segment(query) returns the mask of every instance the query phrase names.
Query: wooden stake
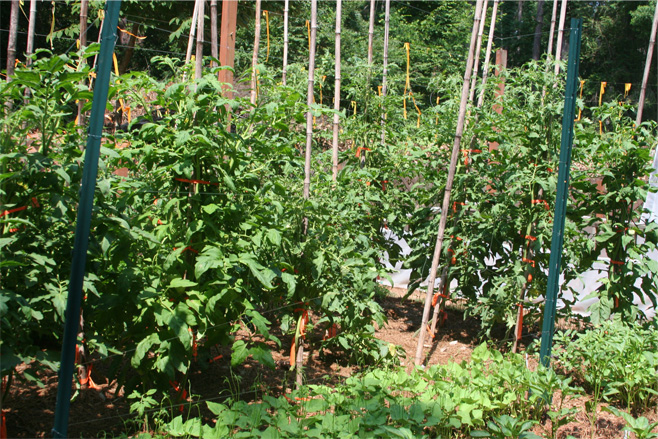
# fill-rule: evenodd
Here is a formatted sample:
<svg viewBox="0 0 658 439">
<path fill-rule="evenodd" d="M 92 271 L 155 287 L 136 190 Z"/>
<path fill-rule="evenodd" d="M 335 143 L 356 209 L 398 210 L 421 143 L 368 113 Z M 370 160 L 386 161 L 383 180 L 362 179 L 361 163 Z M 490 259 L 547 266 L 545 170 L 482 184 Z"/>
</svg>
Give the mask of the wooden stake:
<svg viewBox="0 0 658 439">
<path fill-rule="evenodd" d="M 479 60 L 480 56 L 481 48 L 482 37 L 484 32 L 484 27 L 486 20 L 486 15 L 488 0 L 484 0 L 478 33 L 475 53 L 475 57 L 472 77 L 471 79 L 469 99 L 469 103 L 472 103 L 474 100 L 476 85 L 477 78 L 479 67 Z"/>
<path fill-rule="evenodd" d="M 219 59 L 218 43 L 217 14 L 217 0 L 210 0 L 210 11 L 211 39 L 211 56 L 215 59 Z M 210 67 L 216 66 L 216 62 L 214 60 L 210 62 Z"/>
<path fill-rule="evenodd" d="M 478 98 L 477 107 L 480 109 L 483 103 L 485 90 L 488 77 L 489 68 L 490 62 L 490 58 L 494 36 L 498 5 L 501 0 L 494 0 L 488 39 L 484 65 L 483 68 L 483 74 L 481 90 Z"/>
<path fill-rule="evenodd" d="M 385 0 L 385 23 L 384 42 L 383 65 L 382 90 L 382 97 L 387 97 L 387 84 L 388 62 L 389 35 L 390 13 L 390 0 Z M 386 110 L 384 104 L 382 107 L 383 110 L 381 118 L 381 125 L 382 129 L 381 136 L 381 144 L 384 145 L 385 143 L 385 128 Z"/>
<path fill-rule="evenodd" d="M 237 14 L 238 0 L 223 0 L 222 7 L 220 44 L 219 53 L 219 62 L 221 66 L 226 66 L 233 68 L 234 64 L 235 48 L 235 41 L 237 22 Z M 233 85 L 233 71 L 226 69 L 218 71 L 218 81 Z M 234 98 L 232 87 L 225 87 L 225 96 L 230 99 Z"/>
<path fill-rule="evenodd" d="M 369 29 L 368 52 L 368 64 L 372 66 L 373 60 L 373 46 L 374 32 L 375 10 L 375 0 L 370 0 L 370 8 Z"/>
<path fill-rule="evenodd" d="M 559 62 L 561 58 L 561 54 L 563 41 L 565 20 L 566 20 L 567 0 L 562 0 L 561 7 L 559 23 L 559 30 L 557 40 L 555 62 L 556 60 L 555 69 L 555 75 L 559 74 Z"/>
<path fill-rule="evenodd" d="M 310 197 L 311 152 L 312 148 L 313 126 L 313 117 L 311 107 L 313 103 L 314 86 L 315 52 L 317 28 L 317 0 L 311 0 L 311 32 L 309 57 L 308 78 L 307 101 L 308 110 L 306 116 L 306 137 L 305 160 L 305 174 L 303 192 L 303 198 L 307 201 Z M 304 348 L 301 336 L 298 341 L 299 344 L 296 357 L 296 382 L 298 387 L 302 385 L 303 352 Z M 303 218 L 303 234 L 306 235 L 308 231 L 308 217 Z"/>
<path fill-rule="evenodd" d="M 649 45 L 648 49 L 640 94 L 636 119 L 636 127 L 639 127 L 642 121 L 642 116 L 646 93 L 646 86 L 648 81 L 651 65 L 653 52 L 656 38 L 656 34 L 658 27 L 658 4 L 657 2 L 654 15 Z"/>
<path fill-rule="evenodd" d="M 336 2 L 336 20 L 335 43 L 335 81 L 334 108 L 333 127 L 332 160 L 332 178 L 336 182 L 338 170 L 338 144 L 339 126 L 340 96 L 341 74 L 341 21 L 342 1 L 338 0 Z"/>
<path fill-rule="evenodd" d="M 460 152 L 460 145 L 465 123 L 466 110 L 468 105 L 469 89 L 473 64 L 476 42 L 483 5 L 483 0 L 477 0 L 467 62 L 465 70 L 455 137 L 452 150 L 449 171 L 446 183 L 437 238 L 430 271 L 421 327 L 415 359 L 415 365 L 421 365 L 427 325 L 430 313 L 435 281 L 440 258 L 450 203 L 450 198 Z"/>
<path fill-rule="evenodd" d="M 253 106 L 257 105 L 256 104 L 257 96 L 257 68 L 259 45 L 260 40 L 261 18 L 261 0 L 255 0 L 256 8 L 254 46 L 252 60 L 251 90 L 251 96 L 250 101 Z"/>
<path fill-rule="evenodd" d="M 202 77 L 203 61 L 204 28 L 204 20 L 205 16 L 204 12 L 205 6 L 205 0 L 198 0 L 199 2 L 197 22 L 198 28 L 197 26 L 196 48 L 195 79 L 199 79 Z"/>
</svg>

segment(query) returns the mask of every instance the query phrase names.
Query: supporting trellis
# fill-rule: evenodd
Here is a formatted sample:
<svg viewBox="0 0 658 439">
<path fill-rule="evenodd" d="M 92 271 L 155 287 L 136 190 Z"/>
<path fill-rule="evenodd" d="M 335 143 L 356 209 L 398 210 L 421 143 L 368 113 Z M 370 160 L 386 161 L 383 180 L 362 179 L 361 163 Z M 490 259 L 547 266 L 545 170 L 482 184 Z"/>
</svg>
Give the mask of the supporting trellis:
<svg viewBox="0 0 658 439">
<path fill-rule="evenodd" d="M 555 76 L 559 73 L 560 67 L 559 60 L 560 62 L 563 42 L 564 32 L 565 31 L 564 27 L 566 18 L 567 4 L 568 0 L 562 0 L 560 14 L 559 24 L 559 28 L 556 46 L 555 67 Z"/>
<path fill-rule="evenodd" d="M 81 187 L 73 252 L 71 277 L 69 283 L 65 324 L 60 364 L 54 427 L 52 433 L 55 438 L 67 437 L 71 392 L 77 334 L 82 298 L 82 289 L 85 272 L 94 196 L 95 191 L 105 107 L 109 90 L 109 83 L 113 52 L 115 44 L 120 5 L 121 1 L 107 1 L 105 19 L 109 25 L 103 28 L 96 85 L 92 106 Z"/>
<path fill-rule="evenodd" d="M 370 7 L 369 28 L 368 51 L 368 65 L 371 66 L 373 62 L 373 48 L 374 32 L 375 10 L 375 0 L 370 0 Z"/>
<path fill-rule="evenodd" d="M 251 105 L 255 106 L 257 99 L 257 68 L 259 45 L 260 41 L 261 19 L 261 0 L 256 0 L 255 5 L 256 10 L 255 13 L 255 28 L 254 45 L 252 59 L 251 88 L 251 94 L 250 101 Z"/>
<path fill-rule="evenodd" d="M 283 58 L 282 77 L 282 81 L 283 85 L 286 85 L 287 79 L 288 52 L 288 47 L 289 43 L 288 39 L 289 5 L 289 0 L 285 0 L 284 7 L 284 25 L 283 48 Z"/>
<path fill-rule="evenodd" d="M 640 94 L 635 125 L 639 127 L 642 121 L 643 110 L 646 94 L 646 86 L 648 81 L 651 65 L 653 52 L 655 44 L 656 34 L 658 27 L 658 4 L 657 2 L 654 14 L 650 38 L 643 77 Z"/>
<path fill-rule="evenodd" d="M 571 161 L 571 153 L 574 135 L 574 125 L 577 88 L 582 29 L 582 19 L 571 19 L 571 25 L 569 55 L 562 128 L 560 154 L 558 172 L 557 189 L 549 265 L 549 271 L 542 329 L 540 353 L 540 361 L 543 365 L 548 367 L 550 363 L 557 299 L 559 284 L 567 202 L 568 198 L 569 176 Z"/>
<path fill-rule="evenodd" d="M 313 117 L 311 107 L 313 103 L 315 64 L 315 52 L 317 28 L 317 0 L 312 0 L 311 5 L 311 13 L 309 55 L 307 100 L 306 127 L 305 168 L 305 174 L 303 190 L 303 198 L 307 201 L 310 197 L 311 152 L 312 151 L 313 131 Z M 302 374 L 304 345 L 303 344 L 303 333 L 302 326 L 308 318 L 308 311 L 304 311 L 298 321 L 297 334 L 299 334 L 295 365 L 291 364 L 296 370 L 296 383 L 298 387 L 302 385 L 303 378 Z M 302 229 L 304 237 L 308 233 L 308 216 L 303 218 Z"/>
<path fill-rule="evenodd" d="M 333 129 L 332 150 L 332 180 L 336 182 L 338 170 L 338 147 L 339 127 L 340 117 L 339 119 L 340 103 L 341 69 L 341 20 L 342 0 L 336 0 L 336 19 L 335 42 L 335 80 L 334 103 Z"/>
<path fill-rule="evenodd" d="M 205 8 L 205 0 L 198 0 L 199 5 L 198 8 L 197 29 L 195 61 L 195 79 L 199 79 L 202 77 L 203 61 L 204 28 L 204 20 L 205 16 L 204 12 Z"/>
<path fill-rule="evenodd" d="M 489 67 L 493 41 L 494 37 L 496 20 L 497 16 L 497 11 L 500 0 L 494 0 L 487 44 L 485 59 L 483 67 L 483 72 L 482 83 L 480 93 L 478 98 L 477 107 L 480 108 L 483 104 L 486 85 L 488 77 Z"/>
<path fill-rule="evenodd" d="M 488 4 L 488 0 L 484 0 L 478 33 L 475 54 L 474 64 L 470 87 L 469 102 L 470 104 L 474 101 L 476 86 L 477 77 L 479 68 L 479 63 L 481 48 L 482 39 L 483 35 L 486 18 L 486 13 Z"/>
<path fill-rule="evenodd" d="M 390 0 L 385 0 L 385 22 L 384 39 L 383 62 L 382 89 L 382 96 L 384 99 L 387 95 L 387 85 L 388 63 L 389 36 L 390 14 Z M 385 105 L 382 105 L 381 128 L 382 126 L 381 139 L 381 144 L 385 145 L 385 130 L 386 110 Z"/>
<path fill-rule="evenodd" d="M 441 254 L 450 203 L 450 198 L 460 152 L 461 139 L 463 134 L 469 95 L 469 89 L 474 58 L 475 47 L 484 0 L 477 0 L 467 62 L 464 75 L 460 104 L 455 137 L 452 150 L 450 164 L 441 211 L 441 215 L 429 278 L 418 342 L 415 358 L 415 365 L 421 365 L 423 349 L 432 302 L 435 281 Z"/>
</svg>

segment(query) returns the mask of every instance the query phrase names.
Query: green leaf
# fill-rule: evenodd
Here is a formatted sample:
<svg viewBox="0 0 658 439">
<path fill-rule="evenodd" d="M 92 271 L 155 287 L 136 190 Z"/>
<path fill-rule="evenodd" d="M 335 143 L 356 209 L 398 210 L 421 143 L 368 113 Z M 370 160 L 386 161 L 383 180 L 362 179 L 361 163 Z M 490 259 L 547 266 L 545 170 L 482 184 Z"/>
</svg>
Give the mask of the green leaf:
<svg viewBox="0 0 658 439">
<path fill-rule="evenodd" d="M 197 283 L 186 279 L 178 278 L 174 278 L 170 283 L 168 288 L 185 288 L 190 287 L 197 286 Z"/>
</svg>

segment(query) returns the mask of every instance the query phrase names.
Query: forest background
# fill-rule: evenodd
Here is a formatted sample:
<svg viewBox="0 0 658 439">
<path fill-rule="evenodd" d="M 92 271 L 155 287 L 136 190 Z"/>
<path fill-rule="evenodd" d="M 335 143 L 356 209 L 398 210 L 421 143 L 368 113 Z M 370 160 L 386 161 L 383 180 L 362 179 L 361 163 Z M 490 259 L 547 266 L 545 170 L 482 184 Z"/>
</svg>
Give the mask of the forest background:
<svg viewBox="0 0 658 439">
<path fill-rule="evenodd" d="M 569 1 L 567 16 L 584 18 L 580 76 L 585 81 L 582 94 L 586 106 L 597 105 L 601 82 L 607 82 L 603 102 L 625 95 L 625 83 L 633 84 L 627 98 L 634 104 L 638 100 L 655 1 L 616 1 Z M 462 0 L 412 1 L 394 0 L 391 5 L 390 62 L 392 75 L 406 68 L 404 43 L 409 42 L 412 84 L 418 105 L 422 108 L 435 104 L 436 98 L 432 85 L 463 69 L 466 57 L 475 2 Z M 167 72 L 151 63 L 152 56 L 161 55 L 184 58 L 194 1 L 148 1 L 126 0 L 122 4 L 120 26 L 122 30 L 116 51 L 121 73 L 139 69 L 161 79 Z M 532 59 L 539 59 L 547 48 L 553 1 L 503 0 L 500 5 L 493 47 L 508 50 L 508 67 L 518 67 Z M 36 26 L 35 47 L 52 49 L 56 53 L 75 50 L 79 31 L 80 1 L 38 1 Z M 343 6 L 343 50 L 345 90 L 349 89 L 350 78 L 359 76 L 352 69 L 358 69 L 367 58 L 369 1 L 347 1 Z M 323 78 L 324 95 L 328 106 L 333 95 L 333 68 L 335 1 L 320 1 L 319 6 L 317 57 L 318 78 Z M 283 1 L 265 1 L 261 7 L 268 12 L 267 23 L 263 22 L 260 63 L 272 69 L 281 69 L 283 56 Z M 239 1 L 235 67 L 239 79 L 249 80 L 253 42 L 255 6 L 254 1 Z M 306 21 L 310 16 L 310 1 L 299 0 L 291 2 L 289 63 L 306 63 L 308 42 Z M 1 1 L 0 6 L 0 65 L 6 66 L 11 1 Z M 653 66 L 647 90 L 644 119 L 658 120 L 657 92 L 658 77 Z M 17 51 L 19 62 L 24 62 L 27 38 L 29 2 L 21 2 Z M 376 7 L 374 63 L 382 63 L 384 2 L 378 1 Z M 104 2 L 95 0 L 90 1 L 88 41 L 97 41 L 99 32 L 99 14 Z M 204 40 L 207 46 L 205 53 L 210 54 L 210 31 L 207 25 Z M 564 57 L 569 52 L 565 38 Z M 130 34 L 139 35 L 138 39 L 131 39 Z M 265 32 L 269 23 L 269 37 Z"/>
</svg>

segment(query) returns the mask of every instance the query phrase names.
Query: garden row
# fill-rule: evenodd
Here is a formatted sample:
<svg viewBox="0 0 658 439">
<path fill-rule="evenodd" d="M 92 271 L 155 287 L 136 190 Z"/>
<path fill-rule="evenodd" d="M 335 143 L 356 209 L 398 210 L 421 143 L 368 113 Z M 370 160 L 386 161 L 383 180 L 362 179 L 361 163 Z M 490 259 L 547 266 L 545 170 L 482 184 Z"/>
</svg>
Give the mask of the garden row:
<svg viewBox="0 0 658 439">
<path fill-rule="evenodd" d="M 375 297 L 386 274 L 379 261 L 385 250 L 393 263 L 401 250 L 381 235 L 384 227 L 401 236 L 410 229 L 411 256 L 406 261 L 416 281 L 426 278 L 430 265 L 428 247 L 434 242 L 439 219 L 435 212 L 442 196 L 459 95 L 459 77 L 433 83 L 442 103 L 407 121 L 400 112 L 403 97 L 393 94 L 382 98 L 364 81 L 362 111 L 341 115 L 344 168 L 332 182 L 330 151 L 314 150 L 310 200 L 302 198 L 305 99 L 303 75 L 291 75 L 288 87 L 279 86 L 266 70 L 261 71 L 259 105 L 225 98 L 214 71 L 195 81 L 170 59 L 158 58 L 153 61 L 171 69 L 172 77 L 165 84 L 137 72 L 114 79 L 109 97 L 145 114 L 130 123 L 142 129 L 113 134 L 102 148 L 86 278 L 81 341 L 91 353 L 85 363 L 111 363 L 111 377 L 128 391 L 169 390 L 172 379 L 183 386 L 194 360 L 212 358 L 212 347 L 232 345 L 231 366 L 238 366 L 249 356 L 273 367 L 272 356 L 263 339 L 286 349 L 303 339 L 309 312 L 318 317 L 314 326 L 338 331 L 318 344 L 340 350 L 359 363 L 377 364 L 396 359 L 389 346 L 374 337 L 374 323 L 381 325 L 386 319 Z M 467 312 L 480 318 L 484 333 L 501 326 L 511 331 L 521 304 L 530 322 L 538 318 L 537 300 L 545 290 L 563 95 L 541 63 L 503 73 L 505 93 L 495 104 L 472 110 L 463 157 L 453 191 L 455 195 L 448 236 L 454 237 L 443 258 L 458 286 L 450 295 L 466 299 Z M 41 58 L 29 68 L 18 68 L 12 82 L 1 86 L 0 97 L 14 106 L 2 106 L 0 193 L 3 259 L 1 263 L 2 376 L 9 376 L 22 361 L 56 369 L 66 300 L 75 214 L 82 172 L 83 135 L 74 124 L 75 101 L 92 98 L 82 80 L 90 73 L 75 59 L 62 55 Z M 656 224 L 640 225 L 637 203 L 645 198 L 653 135 L 649 124 L 634 128 L 621 103 L 592 110 L 608 127 L 599 135 L 598 125 L 584 117 L 577 125 L 574 161 L 581 165 L 574 171 L 565 242 L 566 281 L 590 269 L 603 256 L 608 256 L 608 275 L 594 295 L 600 299 L 590 310 L 592 323 L 602 322 L 615 312 L 631 323 L 638 317 L 635 295 L 656 303 L 658 262 L 642 257 L 657 246 Z M 381 111 L 386 111 L 385 144 L 381 144 Z M 317 104 L 311 110 L 318 116 L 333 114 Z M 247 328 L 254 338 L 235 338 L 240 328 Z M 22 103 L 26 87 L 32 92 L 29 104 Z M 355 152 L 367 155 L 362 168 Z M 127 177 L 115 175 L 122 168 Z"/>
</svg>

